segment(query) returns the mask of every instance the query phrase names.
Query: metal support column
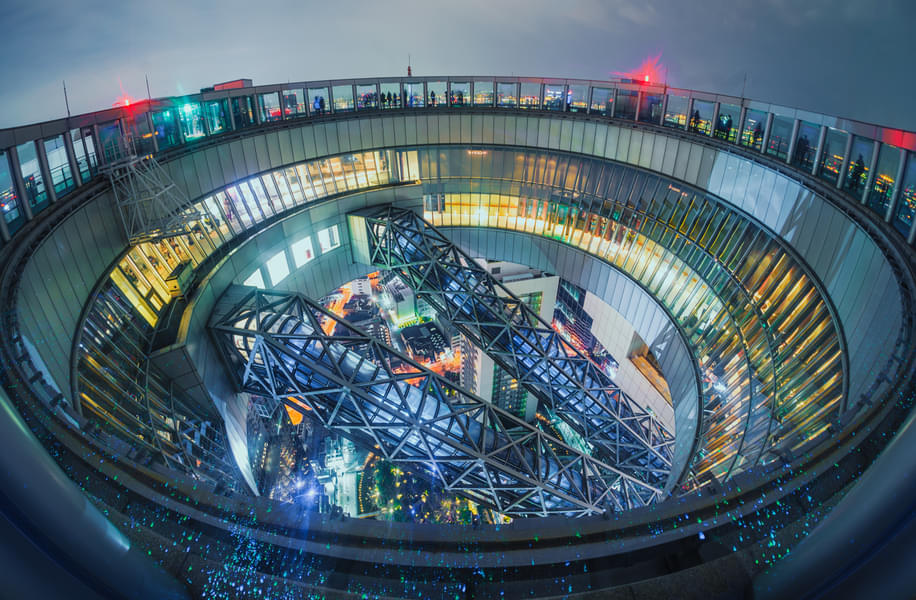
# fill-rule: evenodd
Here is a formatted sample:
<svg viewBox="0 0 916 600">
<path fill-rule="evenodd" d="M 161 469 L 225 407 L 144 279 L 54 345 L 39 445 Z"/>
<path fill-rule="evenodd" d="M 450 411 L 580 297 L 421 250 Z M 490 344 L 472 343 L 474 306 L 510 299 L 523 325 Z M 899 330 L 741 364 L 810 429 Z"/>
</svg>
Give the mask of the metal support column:
<svg viewBox="0 0 916 600">
<path fill-rule="evenodd" d="M 75 187 L 82 185 L 82 180 L 72 141 L 71 130 L 68 124 L 67 130 L 64 134 L 63 139 L 68 163 L 70 167 Z M 155 134 L 152 139 L 155 141 Z"/>
<path fill-rule="evenodd" d="M 828 128 L 826 125 L 822 125 L 820 128 L 816 151 L 810 174 L 816 176 L 818 173 L 818 169 L 823 156 Z"/>
<path fill-rule="evenodd" d="M 760 150 L 760 154 L 765 154 L 769 143 L 774 117 L 774 113 L 768 112 Z"/>
<path fill-rule="evenodd" d="M 785 161 L 789 165 L 793 164 L 794 155 L 796 148 L 798 135 L 801 121 L 798 119 L 794 119 L 787 154 Z"/>
<path fill-rule="evenodd" d="M 47 158 L 44 141 L 42 138 L 34 141 L 36 148 L 36 153 L 42 178 L 45 183 L 45 188 L 49 203 L 56 203 L 57 197 Z"/>
<path fill-rule="evenodd" d="M 890 222 L 898 201 L 901 194 L 902 180 L 904 175 L 907 157 L 907 151 L 903 148 L 899 148 L 899 163 L 897 171 L 895 175 L 894 184 L 894 189 L 884 218 L 885 222 L 891 223 Z"/>
<path fill-rule="evenodd" d="M 844 150 L 844 157 L 841 169 L 840 170 L 836 184 L 836 189 L 842 189 L 850 161 L 853 141 L 853 135 L 849 133 L 846 135 L 848 136 L 846 146 Z"/>
<path fill-rule="evenodd" d="M 873 141 L 873 147 L 870 164 L 868 175 L 866 179 L 865 185 L 861 195 L 860 202 L 862 204 L 866 204 L 872 187 L 873 187 L 876 176 L 877 166 L 881 144 L 877 141 Z"/>
</svg>

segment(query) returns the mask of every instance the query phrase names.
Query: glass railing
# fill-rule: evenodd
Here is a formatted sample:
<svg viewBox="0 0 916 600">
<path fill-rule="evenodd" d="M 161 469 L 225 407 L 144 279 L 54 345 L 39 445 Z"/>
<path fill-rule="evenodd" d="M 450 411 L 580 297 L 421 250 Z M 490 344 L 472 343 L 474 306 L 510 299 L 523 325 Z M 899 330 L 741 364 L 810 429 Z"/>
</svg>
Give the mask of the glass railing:
<svg viewBox="0 0 916 600">
<path fill-rule="evenodd" d="M 126 106 L 18 128 L 0 130 L 0 144 L 15 139 L 20 150 L 27 141 L 54 140 L 53 146 L 66 145 L 67 170 L 80 173 L 80 181 L 55 186 L 57 201 L 92 178 L 82 164 L 86 155 L 101 147 L 103 160 L 119 134 L 143 141 L 143 150 L 155 153 L 251 127 L 295 119 L 324 118 L 338 114 L 390 111 L 488 110 L 528 110 L 575 113 L 592 118 L 627 120 L 678 129 L 691 136 L 713 138 L 727 145 L 737 145 L 839 188 L 869 208 L 877 220 L 888 222 L 912 244 L 916 235 L 916 133 L 735 97 L 630 80 L 601 81 L 504 77 L 406 77 L 402 78 L 328 80 L 201 91 L 197 94 L 142 101 Z M 3 209 L 6 217 L 0 227 L 0 240 L 6 242 L 28 220 L 50 203 L 45 202 L 23 207 L 20 200 L 29 180 L 61 181 L 58 173 L 49 173 L 45 144 L 34 144 L 40 168 L 24 174 L 15 146 L 10 142 L 0 149 L 0 176 L 6 175 L 10 185 Z M 33 138 L 35 130 L 41 130 L 46 137 Z M 56 156 L 54 166 L 60 169 L 61 158 Z"/>
</svg>

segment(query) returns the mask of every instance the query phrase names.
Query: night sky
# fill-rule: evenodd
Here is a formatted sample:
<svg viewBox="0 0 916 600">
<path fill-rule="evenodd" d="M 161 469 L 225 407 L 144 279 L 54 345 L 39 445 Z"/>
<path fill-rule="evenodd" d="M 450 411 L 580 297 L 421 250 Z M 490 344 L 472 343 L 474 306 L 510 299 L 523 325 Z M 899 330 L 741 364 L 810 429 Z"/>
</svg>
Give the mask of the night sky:
<svg viewBox="0 0 916 600">
<path fill-rule="evenodd" d="M 459 0 L 450 2 L 394 0 L 317 2 L 270 0 L 264 2 L 164 0 L 107 3 L 94 0 L 0 0 L 3 29 L 0 68 L 0 128 L 66 116 L 61 81 L 66 81 L 73 114 L 109 107 L 124 92 L 136 98 L 146 97 L 145 73 L 154 97 L 193 92 L 217 82 L 246 77 L 258 84 L 315 79 L 404 75 L 410 53 L 415 75 L 511 75 L 602 79 L 635 69 L 649 57 L 659 55 L 671 85 L 740 96 L 745 75 L 747 97 L 916 131 L 916 31 L 916 0 L 595 0 L 543 2 L 539 0 Z"/>
</svg>

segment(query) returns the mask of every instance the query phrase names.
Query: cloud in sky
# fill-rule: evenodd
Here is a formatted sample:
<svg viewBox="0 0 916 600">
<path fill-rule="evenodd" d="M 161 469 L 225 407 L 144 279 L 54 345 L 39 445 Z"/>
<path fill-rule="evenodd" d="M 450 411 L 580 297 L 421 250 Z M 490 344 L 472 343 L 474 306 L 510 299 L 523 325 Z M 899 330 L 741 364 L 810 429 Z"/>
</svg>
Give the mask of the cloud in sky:
<svg viewBox="0 0 916 600">
<path fill-rule="evenodd" d="M 0 126 L 6 127 L 65 115 L 61 81 L 66 80 L 73 113 L 109 107 L 124 89 L 137 98 L 147 95 L 143 76 L 148 75 L 154 97 L 192 92 L 219 81 L 249 76 L 257 83 L 360 76 L 390 76 L 404 73 L 409 53 L 416 74 L 477 74 L 551 76 L 601 79 L 634 69 L 648 57 L 660 54 L 671 85 L 739 95 L 746 73 L 748 97 L 916 130 L 916 114 L 911 108 L 916 92 L 916 79 L 911 75 L 916 43 L 910 29 L 916 18 L 916 3 L 911 0 L 711 0 L 704 2 L 673 0 L 572 0 L 564 3 L 535 0 L 470 0 L 454 3 L 408 0 L 317 2 L 280 0 L 264 3 L 227 0 L 218 3 L 170 0 L 106 2 L 98 1 L 6 0 L 1 48 Z"/>
</svg>

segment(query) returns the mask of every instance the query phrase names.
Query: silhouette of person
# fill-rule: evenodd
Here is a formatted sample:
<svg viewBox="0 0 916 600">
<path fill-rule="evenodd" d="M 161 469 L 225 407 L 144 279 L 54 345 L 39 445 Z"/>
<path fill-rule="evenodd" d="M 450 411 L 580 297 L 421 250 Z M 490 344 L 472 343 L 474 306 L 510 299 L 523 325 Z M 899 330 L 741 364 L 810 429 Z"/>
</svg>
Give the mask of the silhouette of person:
<svg viewBox="0 0 916 600">
<path fill-rule="evenodd" d="M 856 161 L 854 163 L 850 172 L 848 187 L 853 190 L 858 190 L 864 181 L 862 181 L 865 170 L 864 165 L 864 159 L 862 154 L 859 154 Z"/>
<path fill-rule="evenodd" d="M 755 145 L 760 143 L 763 134 L 761 126 L 759 122 L 758 122 L 753 132 L 753 137 Z"/>
<path fill-rule="evenodd" d="M 794 161 L 797 164 L 801 164 L 805 162 L 810 149 L 810 143 L 806 135 L 803 135 L 799 140 L 798 138 Z"/>
<path fill-rule="evenodd" d="M 697 131 L 699 126 L 700 119 L 701 119 L 700 115 L 699 110 L 694 110 L 694 111 L 691 117 L 690 124 L 690 129 L 693 131 Z"/>
<path fill-rule="evenodd" d="M 319 111 L 322 115 L 325 111 L 325 100 L 323 96 L 319 96 Z"/>
<path fill-rule="evenodd" d="M 436 95 L 435 91 L 431 91 L 430 94 L 430 100 L 431 106 L 435 107 L 436 105 Z"/>
</svg>

